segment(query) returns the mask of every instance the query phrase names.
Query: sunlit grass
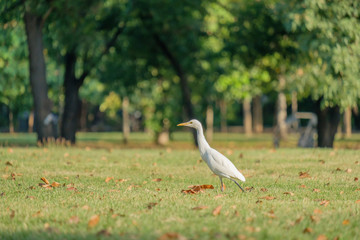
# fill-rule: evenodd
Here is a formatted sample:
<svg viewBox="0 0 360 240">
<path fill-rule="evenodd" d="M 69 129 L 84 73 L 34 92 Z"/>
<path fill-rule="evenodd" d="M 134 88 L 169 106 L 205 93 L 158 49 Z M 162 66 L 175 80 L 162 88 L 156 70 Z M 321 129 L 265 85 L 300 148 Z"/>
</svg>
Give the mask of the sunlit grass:
<svg viewBox="0 0 360 240">
<path fill-rule="evenodd" d="M 0 239 L 97 239 L 109 234 L 108 239 L 156 239 L 169 232 L 175 232 L 189 239 L 243 239 L 247 238 L 262 239 L 315 239 L 320 235 L 324 235 L 329 239 L 359 239 L 360 203 L 355 202 L 360 199 L 360 184 L 355 178 L 360 178 L 360 154 L 353 150 L 285 149 L 275 151 L 267 150 L 233 150 L 225 147 L 219 149 L 227 155 L 244 174 L 248 179 L 242 185 L 248 189 L 254 189 L 243 194 L 234 183 L 226 180 L 226 191 L 221 193 L 218 178 L 212 175 L 206 164 L 200 161 L 198 150 L 145 149 L 127 149 L 112 150 L 81 148 L 52 147 L 50 148 L 0 148 L 0 174 L 1 178 L 0 203 Z M 193 184 L 212 184 L 215 188 L 196 195 L 185 195 L 180 192 Z M 49 190 L 38 186 L 41 177 L 46 177 L 50 182 L 57 181 L 63 186 Z M 101 218 L 96 226 L 88 228 L 88 222 L 93 215 L 97 215 Z M 212 212 L 218 205 L 222 206 L 221 213 L 217 216 L 213 216 Z M 299 172 L 307 172 L 310 177 L 300 178 Z M 199 205 L 208 207 L 201 210 L 191 210 Z M 329 201 L 327 206 L 321 204 L 323 200 Z M 266 196 L 275 197 L 271 200 L 266 200 Z M 160 183 L 151 180 L 161 178 Z M 78 190 L 66 190 L 72 186 Z M 114 177 L 108 182 L 104 181 L 109 177 Z"/>
</svg>

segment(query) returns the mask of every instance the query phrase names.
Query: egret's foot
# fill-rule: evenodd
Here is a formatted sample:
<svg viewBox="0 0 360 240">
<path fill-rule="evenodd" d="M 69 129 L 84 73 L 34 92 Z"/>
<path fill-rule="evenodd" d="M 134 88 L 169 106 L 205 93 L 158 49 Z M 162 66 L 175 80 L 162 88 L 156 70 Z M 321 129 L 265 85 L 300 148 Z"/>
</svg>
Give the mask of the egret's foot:
<svg viewBox="0 0 360 240">
<path fill-rule="evenodd" d="M 238 182 L 232 179 L 229 179 L 236 183 L 238 187 L 242 190 L 243 194 L 245 192 L 243 188 L 237 183 Z"/>
</svg>

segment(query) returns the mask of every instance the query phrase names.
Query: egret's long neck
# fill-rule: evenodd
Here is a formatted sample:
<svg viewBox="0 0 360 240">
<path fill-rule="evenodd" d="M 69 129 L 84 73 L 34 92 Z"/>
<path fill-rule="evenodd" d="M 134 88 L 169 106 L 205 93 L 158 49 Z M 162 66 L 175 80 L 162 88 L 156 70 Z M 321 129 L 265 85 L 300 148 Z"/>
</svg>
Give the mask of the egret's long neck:
<svg viewBox="0 0 360 240">
<path fill-rule="evenodd" d="M 199 150 L 202 156 L 205 153 L 206 149 L 210 148 L 209 144 L 207 142 L 204 136 L 202 127 L 198 128 L 196 128 L 197 134 L 197 138 Z"/>
</svg>

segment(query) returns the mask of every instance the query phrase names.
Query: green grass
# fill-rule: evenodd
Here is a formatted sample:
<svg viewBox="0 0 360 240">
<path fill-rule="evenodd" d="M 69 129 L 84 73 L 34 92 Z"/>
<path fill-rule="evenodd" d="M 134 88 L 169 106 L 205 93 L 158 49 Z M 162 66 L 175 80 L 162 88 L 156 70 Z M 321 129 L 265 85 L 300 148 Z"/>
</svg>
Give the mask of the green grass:
<svg viewBox="0 0 360 240">
<path fill-rule="evenodd" d="M 218 178 L 214 176 L 203 162 L 198 161 L 200 157 L 197 150 L 161 149 L 108 149 L 51 147 L 47 148 L 0 148 L 0 239 L 157 239 L 169 232 L 175 232 L 189 239 L 315 239 L 320 235 L 324 235 L 329 239 L 360 239 L 360 203 L 355 202 L 360 199 L 360 183 L 353 178 L 360 177 L 360 153 L 354 150 L 288 149 L 273 151 L 264 149 L 256 150 L 234 150 L 227 148 L 220 148 L 248 178 L 241 186 L 254 189 L 243 194 L 234 183 L 225 179 L 226 191 L 221 194 Z M 212 184 L 215 188 L 196 195 L 185 195 L 180 191 L 194 184 Z M 51 182 L 56 181 L 64 185 L 50 190 L 38 186 L 41 177 L 45 177 Z M 88 220 L 95 215 L 100 215 L 100 222 L 95 226 L 89 229 Z M 219 205 L 223 206 L 218 216 L 213 216 L 212 211 Z M 299 178 L 299 172 L 308 172 L 310 178 Z M 68 220 L 74 216 L 78 217 L 79 223 L 72 223 Z M 201 210 L 191 210 L 197 206 L 208 206 Z M 328 206 L 320 205 L 323 200 L 329 200 Z M 105 182 L 106 177 L 114 177 L 114 181 Z M 272 200 L 261 199 L 267 196 L 276 197 Z M 162 178 L 161 182 L 153 182 L 154 178 Z M 77 191 L 66 190 L 71 186 L 75 187 Z M 149 203 L 158 203 L 149 210 Z M 312 232 L 304 233 L 305 228 L 311 228 Z M 115 182 L 119 179 L 127 179 L 127 182 Z M 13 180 L 10 173 L 16 173 Z M 292 192 L 292 196 L 283 192 Z M 317 188 L 321 192 L 313 192 Z M 262 188 L 268 189 L 263 193 Z"/>
</svg>

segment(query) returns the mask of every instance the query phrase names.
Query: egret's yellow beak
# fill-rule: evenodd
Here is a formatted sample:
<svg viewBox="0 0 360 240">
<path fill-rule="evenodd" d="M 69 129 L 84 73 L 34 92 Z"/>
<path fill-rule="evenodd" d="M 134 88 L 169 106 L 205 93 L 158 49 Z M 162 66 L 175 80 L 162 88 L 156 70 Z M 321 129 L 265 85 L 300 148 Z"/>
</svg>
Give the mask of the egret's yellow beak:
<svg viewBox="0 0 360 240">
<path fill-rule="evenodd" d="M 190 124 L 189 122 L 184 122 L 186 123 L 181 123 L 176 126 L 186 126 Z"/>
</svg>

